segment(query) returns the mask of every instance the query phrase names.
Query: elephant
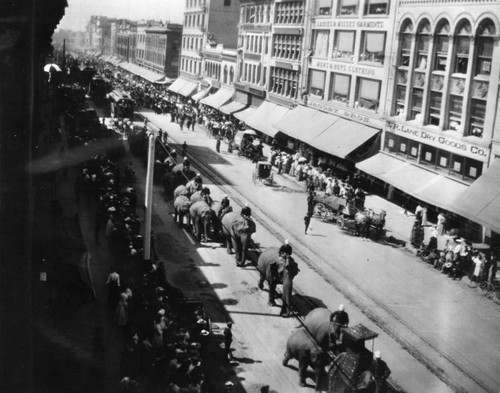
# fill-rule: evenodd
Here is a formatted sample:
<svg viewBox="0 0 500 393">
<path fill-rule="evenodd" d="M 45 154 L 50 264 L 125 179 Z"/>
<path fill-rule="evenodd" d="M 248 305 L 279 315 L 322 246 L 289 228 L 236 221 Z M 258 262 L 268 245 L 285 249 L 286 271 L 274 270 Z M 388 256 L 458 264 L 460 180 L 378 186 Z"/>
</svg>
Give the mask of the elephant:
<svg viewBox="0 0 500 393">
<path fill-rule="evenodd" d="M 235 252 L 236 266 L 243 267 L 247 259 L 247 252 L 251 240 L 251 236 L 256 230 L 255 222 L 250 218 L 246 218 L 235 212 L 229 212 L 223 216 L 221 221 L 222 229 L 225 239 L 227 247 L 227 252 L 231 255 L 233 247 Z"/>
<path fill-rule="evenodd" d="M 210 226 L 217 218 L 215 211 L 204 201 L 199 201 L 192 204 L 189 209 L 189 213 L 191 218 L 193 233 L 197 240 L 202 241 L 208 241 L 208 234 Z M 201 228 L 203 224 L 203 235 L 202 237 Z"/>
<path fill-rule="evenodd" d="M 173 194 L 174 198 L 174 202 L 178 196 L 186 196 L 189 200 L 190 196 L 188 192 L 188 191 L 184 185 L 180 185 L 176 187 Z"/>
<path fill-rule="evenodd" d="M 201 190 L 199 190 L 193 193 L 190 197 L 191 202 L 194 203 L 200 201 L 204 201 L 211 206 L 212 206 L 213 201 L 210 195 L 210 190 L 206 187 Z"/>
<path fill-rule="evenodd" d="M 191 204 L 191 202 L 189 198 L 185 195 L 180 195 L 178 196 L 177 196 L 174 202 L 174 218 L 175 222 L 179 224 L 179 227 L 182 227 L 183 223 L 184 216 L 187 216 L 188 218 L 187 222 L 189 223 L 189 212 Z"/>
<path fill-rule="evenodd" d="M 260 254 L 257 265 L 260 275 L 258 286 L 262 291 L 265 280 L 269 286 L 269 305 L 275 306 L 276 287 L 279 283 L 283 285 L 283 305 L 281 313 L 285 317 L 289 317 L 293 286 L 293 280 L 299 272 L 298 266 L 293 258 L 285 253 L 280 253 L 278 247 L 269 248 Z"/>
<path fill-rule="evenodd" d="M 325 373 L 325 366 L 329 364 L 330 360 L 328 355 L 314 340 L 305 329 L 301 328 L 291 334 L 286 343 L 286 349 L 282 364 L 287 368 L 289 359 L 294 359 L 298 360 L 299 386 L 306 386 L 307 369 L 310 365 L 314 371 L 315 377 L 315 389 L 317 393 L 321 390 L 320 386 L 322 377 Z"/>
<path fill-rule="evenodd" d="M 321 347 L 330 349 L 332 345 L 332 340 L 335 343 L 332 339 L 331 332 L 332 334 L 332 326 L 330 321 L 331 311 L 326 308 L 316 308 L 309 312 L 306 316 L 304 320 L 304 326 L 306 329 Z"/>
</svg>

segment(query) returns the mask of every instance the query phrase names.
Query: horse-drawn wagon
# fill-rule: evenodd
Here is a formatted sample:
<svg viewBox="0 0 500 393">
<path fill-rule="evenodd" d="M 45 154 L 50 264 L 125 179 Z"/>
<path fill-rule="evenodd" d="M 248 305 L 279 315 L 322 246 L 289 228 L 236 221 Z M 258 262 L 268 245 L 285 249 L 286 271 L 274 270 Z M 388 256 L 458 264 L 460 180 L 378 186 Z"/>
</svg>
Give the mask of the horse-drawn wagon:
<svg viewBox="0 0 500 393">
<path fill-rule="evenodd" d="M 313 202 L 313 217 L 326 222 L 334 221 L 343 229 L 351 231 L 356 234 L 368 237 L 371 233 L 376 240 L 381 237 L 384 233 L 385 220 L 386 214 L 385 210 L 376 211 L 370 208 L 361 208 L 352 201 L 336 196 L 329 196 L 315 195 Z"/>
</svg>

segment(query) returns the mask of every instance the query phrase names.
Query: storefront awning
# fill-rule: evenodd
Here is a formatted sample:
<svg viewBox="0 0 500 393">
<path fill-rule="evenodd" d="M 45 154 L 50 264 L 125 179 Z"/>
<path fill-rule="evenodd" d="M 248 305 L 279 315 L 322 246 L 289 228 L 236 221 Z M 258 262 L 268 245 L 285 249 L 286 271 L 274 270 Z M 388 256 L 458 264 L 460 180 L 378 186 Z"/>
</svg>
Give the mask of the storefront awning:
<svg viewBox="0 0 500 393">
<path fill-rule="evenodd" d="M 212 87 L 208 87 L 208 88 L 203 89 L 200 91 L 194 94 L 191 98 L 193 100 L 196 102 L 197 102 L 203 98 L 207 96 L 211 88 Z"/>
<path fill-rule="evenodd" d="M 187 80 L 186 80 L 182 78 L 178 78 L 171 84 L 173 85 L 169 86 L 167 90 L 174 93 L 178 93 L 181 88 L 187 83 Z"/>
<path fill-rule="evenodd" d="M 165 75 L 146 69 L 136 64 L 131 63 L 127 62 L 123 62 L 119 64 L 121 68 L 142 78 L 152 83 L 156 83 L 165 79 Z"/>
<path fill-rule="evenodd" d="M 228 102 L 232 97 L 234 93 L 234 89 L 223 88 L 219 89 L 215 94 L 211 95 L 200 100 L 200 103 L 211 107 L 217 109 Z"/>
<path fill-rule="evenodd" d="M 357 168 L 387 183 L 420 200 L 430 204 L 454 212 L 458 212 L 451 208 L 451 204 L 458 198 L 462 198 L 462 194 L 467 190 L 468 186 L 464 184 L 398 158 L 386 154 L 381 152 L 368 159 L 356 164 Z"/>
<path fill-rule="evenodd" d="M 352 121 L 343 118 L 337 117 L 337 120 L 325 130 L 321 132 L 308 141 L 307 143 L 317 149 L 341 158 L 344 158 L 371 138 L 380 132 L 380 130 Z"/>
<path fill-rule="evenodd" d="M 290 111 L 288 114 L 275 124 L 275 127 L 281 132 L 293 138 L 308 144 L 317 135 L 318 135 L 339 119 L 338 117 L 313 109 L 299 105 Z"/>
<path fill-rule="evenodd" d="M 194 94 L 197 90 L 198 86 L 197 82 L 193 81 L 186 81 L 186 82 L 181 88 L 178 92 L 178 94 L 183 96 L 185 97 L 189 97 Z"/>
<path fill-rule="evenodd" d="M 495 232 L 500 233 L 500 159 L 495 159 L 490 167 L 458 198 L 451 203 L 451 208 L 458 214 L 474 222 L 478 223 Z"/>
<path fill-rule="evenodd" d="M 253 115 L 257 109 L 256 107 L 251 106 L 241 111 L 234 113 L 234 117 L 241 121 L 246 123 L 247 119 Z"/>
<path fill-rule="evenodd" d="M 230 102 L 226 104 L 221 106 L 219 109 L 221 112 L 227 115 L 240 111 L 246 107 L 246 105 L 237 101 L 230 101 Z"/>
<path fill-rule="evenodd" d="M 273 125 L 284 117 L 291 109 L 277 104 L 272 103 L 268 101 L 264 101 L 263 104 L 258 107 L 251 116 L 249 116 L 245 122 L 249 126 L 255 129 L 264 133 L 269 136 L 274 137 L 279 130 Z"/>
</svg>

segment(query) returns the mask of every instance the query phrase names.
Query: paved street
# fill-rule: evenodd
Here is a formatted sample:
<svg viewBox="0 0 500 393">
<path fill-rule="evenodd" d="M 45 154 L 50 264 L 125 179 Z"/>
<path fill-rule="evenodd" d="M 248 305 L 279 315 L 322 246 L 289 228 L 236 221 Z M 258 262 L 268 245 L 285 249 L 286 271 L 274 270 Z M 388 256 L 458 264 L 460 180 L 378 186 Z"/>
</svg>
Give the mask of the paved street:
<svg viewBox="0 0 500 393">
<path fill-rule="evenodd" d="M 407 392 L 442 392 L 453 391 L 476 392 L 497 392 L 500 385 L 496 369 L 499 351 L 490 344 L 498 342 L 498 306 L 469 288 L 466 281 L 451 281 L 414 257 L 407 249 L 360 239 L 342 231 L 335 225 L 313 221 L 311 234 L 304 236 L 302 218 L 306 208 L 305 195 L 299 192 L 303 188 L 294 181 L 276 176 L 280 187 L 270 188 L 261 184 L 253 185 L 251 178 L 253 167 L 250 161 L 233 155 L 215 153 L 215 141 L 207 138 L 201 128 L 194 132 L 182 131 L 165 116 L 147 113 L 151 122 L 165 130 L 179 143 L 186 141 L 188 145 L 188 155 L 195 163 L 198 158 L 208 165 L 207 172 L 200 168 L 203 175 L 211 176 L 221 186 L 219 190 L 211 189 L 217 199 L 227 192 L 233 201 L 244 203 L 248 201 L 259 224 L 255 239 L 261 247 L 276 246 L 285 238 L 290 239 L 299 261 L 301 272 L 296 280 L 296 286 L 301 293 L 320 300 L 330 309 L 335 309 L 339 303 L 345 303 L 353 322 L 361 322 L 380 333 L 375 346 L 382 351 L 392 370 L 395 382 Z M 202 269 L 208 281 L 221 287 L 215 291 L 220 299 L 229 299 L 228 312 L 236 322 L 235 335 L 245 338 L 244 345 L 256 350 L 258 343 L 250 340 L 260 322 L 254 315 L 250 324 L 243 319 L 252 308 L 245 307 L 246 295 L 256 290 L 249 277 L 256 276 L 254 271 L 236 269 L 230 259 L 224 269 L 219 268 L 228 258 L 221 248 L 201 247 L 197 251 L 204 261 L 217 266 L 208 266 Z M 366 206 L 383 207 L 388 211 L 387 226 L 392 236 L 406 241 L 412 218 L 406 218 L 401 209 L 377 197 L 368 196 Z M 271 357 L 269 362 L 245 364 L 245 373 L 251 368 L 265 367 L 273 376 L 285 372 L 278 360 Z M 158 215 L 164 221 L 169 213 L 161 202 L 157 202 Z M 278 318 L 278 331 L 283 331 L 288 322 Z M 156 188 L 156 201 L 162 201 L 162 189 Z M 263 295 L 252 294 L 248 300 L 254 302 Z M 261 381 L 264 374 L 255 373 L 255 379 Z M 230 283 L 239 280 L 241 285 L 234 287 Z M 245 375 L 244 386 L 252 379 Z M 269 328 L 268 318 L 261 322 Z M 279 357 L 282 351 L 272 351 Z M 250 326 L 248 331 L 238 329 Z M 238 305 L 231 305 L 236 298 Z"/>
</svg>

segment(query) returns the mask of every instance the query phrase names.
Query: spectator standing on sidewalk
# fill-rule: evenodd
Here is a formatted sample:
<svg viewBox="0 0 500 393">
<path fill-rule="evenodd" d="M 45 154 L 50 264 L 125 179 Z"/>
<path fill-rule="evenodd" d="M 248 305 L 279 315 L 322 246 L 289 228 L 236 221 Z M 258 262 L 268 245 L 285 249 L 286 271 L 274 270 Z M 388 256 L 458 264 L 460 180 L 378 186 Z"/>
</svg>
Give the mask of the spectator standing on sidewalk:
<svg viewBox="0 0 500 393">
<path fill-rule="evenodd" d="M 185 157 L 187 154 L 187 144 L 185 140 L 182 146 L 182 155 Z"/>
<path fill-rule="evenodd" d="M 231 346 L 233 340 L 232 327 L 232 322 L 228 322 L 226 328 L 225 328 L 223 333 L 224 337 L 224 342 L 225 356 L 227 360 L 231 360 L 233 359 L 232 355 Z"/>
<path fill-rule="evenodd" d="M 116 306 L 120 297 L 121 286 L 120 281 L 120 277 L 115 268 L 111 267 L 106 283 L 108 290 L 108 307 L 112 308 Z"/>
</svg>

